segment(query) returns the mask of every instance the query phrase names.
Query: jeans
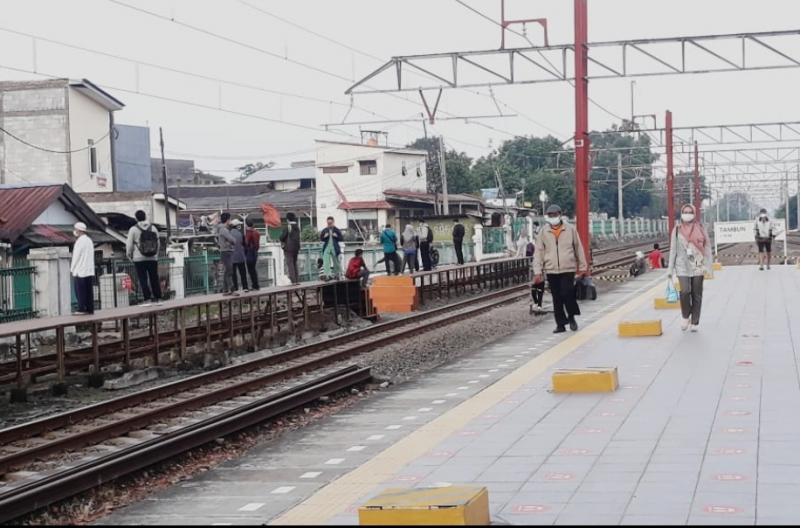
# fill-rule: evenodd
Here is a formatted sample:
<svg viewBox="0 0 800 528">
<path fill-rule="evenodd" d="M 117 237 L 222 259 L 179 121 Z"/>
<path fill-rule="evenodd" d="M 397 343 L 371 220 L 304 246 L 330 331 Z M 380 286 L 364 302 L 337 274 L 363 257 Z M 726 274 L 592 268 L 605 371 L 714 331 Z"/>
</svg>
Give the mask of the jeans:
<svg viewBox="0 0 800 528">
<path fill-rule="evenodd" d="M 295 252 L 285 251 L 284 254 L 286 262 L 288 274 L 290 280 L 292 284 L 299 284 L 299 275 L 297 266 L 298 254 L 299 253 Z"/>
<path fill-rule="evenodd" d="M 74 285 L 77 302 L 77 311 L 91 314 L 94 313 L 93 286 L 94 280 L 94 276 L 90 276 L 86 277 L 74 277 Z"/>
<path fill-rule="evenodd" d="M 384 262 L 386 269 L 386 275 L 399 274 L 402 266 L 402 262 L 397 252 L 394 251 L 389 253 L 384 252 Z"/>
<path fill-rule="evenodd" d="M 259 285 L 257 269 L 257 260 L 247 260 L 246 263 L 247 270 L 249 274 L 251 283 L 252 289 L 257 290 L 259 289 Z"/>
<path fill-rule="evenodd" d="M 404 273 L 407 265 L 408 266 L 409 272 L 412 273 L 415 271 L 416 263 L 416 256 L 417 258 L 416 252 L 412 253 L 404 253 L 404 257 L 400 273 Z"/>
<path fill-rule="evenodd" d="M 246 267 L 244 262 L 237 263 L 233 263 L 233 272 L 232 276 L 233 284 L 233 292 L 239 289 L 238 283 L 237 276 L 241 277 L 242 287 L 243 289 L 247 290 L 248 288 L 246 273 Z"/>
<path fill-rule="evenodd" d="M 420 250 L 423 268 L 426 271 L 430 271 L 432 268 L 430 249 L 430 243 L 426 241 L 420 243 Z"/>
<path fill-rule="evenodd" d="M 223 266 L 223 279 L 222 292 L 228 292 L 232 291 L 233 277 L 233 272 L 232 251 L 225 251 L 220 253 L 220 261 Z"/>
<path fill-rule="evenodd" d="M 134 264 L 144 301 L 157 301 L 161 299 L 162 295 L 158 273 L 158 265 L 157 261 L 148 260 L 148 261 L 135 262 Z"/>
<path fill-rule="evenodd" d="M 453 239 L 454 246 L 457 259 L 457 262 L 460 266 L 464 264 L 463 245 L 463 239 Z"/>
<path fill-rule="evenodd" d="M 682 315 L 685 320 L 691 318 L 691 324 L 695 325 L 699 324 L 702 302 L 704 276 L 679 276 L 680 292 L 680 300 Z"/>
<path fill-rule="evenodd" d="M 575 273 L 569 272 L 570 273 L 551 274 L 547 274 L 547 280 L 550 287 L 553 303 L 555 319 L 558 327 L 565 327 L 571 319 L 580 314 L 580 310 L 577 302 L 575 290 Z"/>
</svg>

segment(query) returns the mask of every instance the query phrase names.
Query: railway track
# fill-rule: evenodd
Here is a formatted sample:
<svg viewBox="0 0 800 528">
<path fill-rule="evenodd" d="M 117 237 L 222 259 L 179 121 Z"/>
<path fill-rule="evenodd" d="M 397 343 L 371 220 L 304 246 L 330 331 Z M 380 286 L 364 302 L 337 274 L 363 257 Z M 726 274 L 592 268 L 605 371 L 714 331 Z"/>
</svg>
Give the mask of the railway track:
<svg viewBox="0 0 800 528">
<path fill-rule="evenodd" d="M 195 376 L 133 394 L 52 416 L 0 431 L 0 522 L 10 520 L 124 474 L 127 466 L 133 471 L 153 462 L 160 438 L 171 439 L 170 447 L 160 452 L 174 456 L 178 445 L 189 449 L 220 436 L 210 436 L 205 428 L 196 426 L 226 420 L 225 434 L 253 425 L 252 420 L 237 419 L 238 414 L 261 402 L 269 401 L 314 382 L 313 376 L 334 374 L 341 364 L 359 354 L 408 336 L 407 327 L 413 327 L 416 335 L 484 312 L 489 308 L 515 300 L 529 293 L 530 286 L 526 283 L 392 321 L 377 324 L 351 333 Z M 193 437 L 196 428 L 206 436 Z"/>
</svg>

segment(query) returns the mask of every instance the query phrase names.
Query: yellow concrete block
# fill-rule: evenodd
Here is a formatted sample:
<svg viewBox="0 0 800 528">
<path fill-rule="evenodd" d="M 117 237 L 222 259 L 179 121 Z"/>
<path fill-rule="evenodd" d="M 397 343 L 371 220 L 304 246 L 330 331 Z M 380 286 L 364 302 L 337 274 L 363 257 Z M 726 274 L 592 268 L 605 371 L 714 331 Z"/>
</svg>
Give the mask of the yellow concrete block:
<svg viewBox="0 0 800 528">
<path fill-rule="evenodd" d="M 667 302 L 666 298 L 655 298 L 654 301 L 654 308 L 659 310 L 666 309 L 680 309 L 680 303 L 676 301 L 672 303 Z"/>
<path fill-rule="evenodd" d="M 705 272 L 704 275 L 705 280 L 713 280 L 714 278 L 714 274 L 712 269 L 712 272 Z"/>
<path fill-rule="evenodd" d="M 469 486 L 449 486 L 445 487 L 414 489 L 394 488 L 388 489 L 359 508 L 359 525 L 486 525 L 490 523 L 488 492 L 485 487 Z"/>
<path fill-rule="evenodd" d="M 618 387 L 617 367 L 592 367 L 583 369 L 559 369 L 554 372 L 552 376 L 552 391 L 558 393 L 579 393 L 602 392 L 614 392 Z"/>
<path fill-rule="evenodd" d="M 712 265 L 712 271 L 721 271 L 723 268 L 722 264 L 719 262 L 714 262 Z"/>
<path fill-rule="evenodd" d="M 648 320 L 644 321 L 623 321 L 618 324 L 618 335 L 622 337 L 658 336 L 662 335 L 662 329 L 661 320 Z"/>
</svg>

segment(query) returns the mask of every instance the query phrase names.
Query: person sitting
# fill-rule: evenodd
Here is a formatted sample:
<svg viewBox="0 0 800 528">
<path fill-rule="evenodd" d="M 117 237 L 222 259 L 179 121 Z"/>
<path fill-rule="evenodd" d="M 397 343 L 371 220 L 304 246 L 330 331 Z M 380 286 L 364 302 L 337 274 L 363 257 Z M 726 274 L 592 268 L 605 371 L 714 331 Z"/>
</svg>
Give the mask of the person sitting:
<svg viewBox="0 0 800 528">
<path fill-rule="evenodd" d="M 653 247 L 654 249 L 649 253 L 648 257 L 650 264 L 651 269 L 661 269 L 666 267 L 664 258 L 660 250 L 660 245 L 656 242 Z"/>
<path fill-rule="evenodd" d="M 643 251 L 637 251 L 635 260 L 630 269 L 630 275 L 635 277 L 642 274 L 646 271 L 645 258 Z"/>
<path fill-rule="evenodd" d="M 363 250 L 358 248 L 355 252 L 355 256 L 350 259 L 348 263 L 347 269 L 345 274 L 346 278 L 351 280 L 360 279 L 360 283 L 362 287 L 366 287 L 370 273 L 369 269 L 367 267 L 363 258 Z"/>
</svg>

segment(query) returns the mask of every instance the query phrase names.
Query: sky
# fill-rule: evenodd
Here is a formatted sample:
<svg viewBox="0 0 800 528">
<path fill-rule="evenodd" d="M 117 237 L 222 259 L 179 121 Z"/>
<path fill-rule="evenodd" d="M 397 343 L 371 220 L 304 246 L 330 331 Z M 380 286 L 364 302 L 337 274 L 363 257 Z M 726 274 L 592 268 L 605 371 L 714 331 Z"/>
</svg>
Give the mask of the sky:
<svg viewBox="0 0 800 528">
<path fill-rule="evenodd" d="M 366 126 L 387 130 L 390 144 L 403 145 L 423 135 L 420 113 L 424 111 L 417 95 L 358 95 L 351 101 L 344 90 L 393 55 L 499 48 L 500 28 L 452 0 L 70 0 L 0 0 L 4 14 L 0 23 L 0 79 L 35 79 L 46 75 L 88 79 L 106 88 L 127 105 L 116 116 L 117 123 L 150 126 L 154 155 L 158 144 L 158 127 L 164 127 L 167 156 L 194 159 L 198 168 L 232 178 L 236 165 L 267 160 L 286 167 L 292 161 L 313 159 L 314 139 L 358 140 L 359 126 L 339 125 L 334 133 L 323 130 L 322 123 L 384 119 L 417 119 L 413 122 Z M 661 127 L 665 109 L 674 111 L 675 126 L 798 120 L 797 90 L 800 68 L 751 72 L 638 78 L 635 89 L 636 114 L 656 114 Z M 795 29 L 800 18 L 800 3 L 795 0 L 589 0 L 589 41 Z M 430 134 L 443 134 L 448 146 L 478 158 L 514 135 L 554 135 L 566 141 L 574 132 L 573 88 L 565 83 L 495 87 L 493 91 L 506 114 L 511 106 L 522 115 L 482 121 L 490 127 L 453 121 L 427 126 Z M 507 18 L 548 18 L 550 44 L 570 43 L 574 37 L 571 0 L 507 0 Z M 630 81 L 626 79 L 592 81 L 589 95 L 604 108 L 590 107 L 591 129 L 605 129 L 630 114 Z M 461 116 L 497 114 L 497 108 L 485 88 L 482 94 L 451 90 L 444 93 L 439 111 Z M 500 19 L 500 0 L 463 0 L 494 19 Z M 526 32 L 533 42 L 542 43 L 542 29 L 531 25 Z M 526 45 L 520 37 L 508 35 L 507 47 Z M 86 49 L 80 50 L 49 42 L 46 38 Z"/>
</svg>

